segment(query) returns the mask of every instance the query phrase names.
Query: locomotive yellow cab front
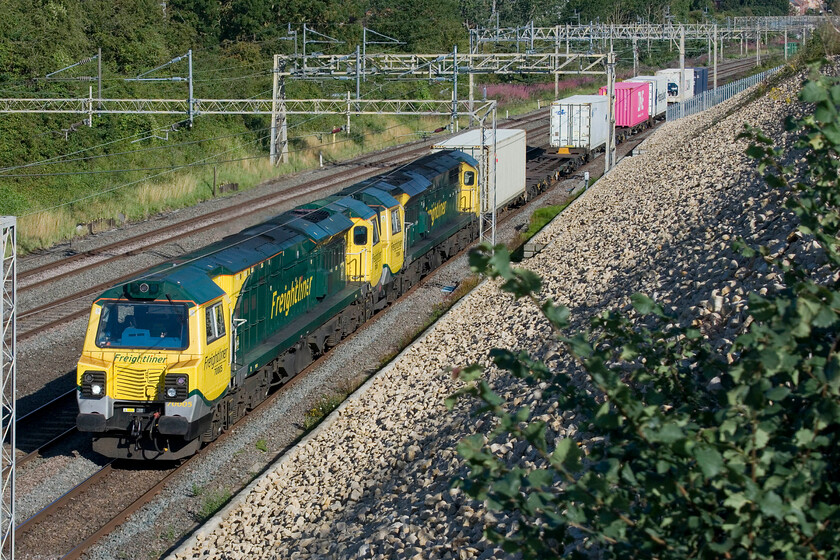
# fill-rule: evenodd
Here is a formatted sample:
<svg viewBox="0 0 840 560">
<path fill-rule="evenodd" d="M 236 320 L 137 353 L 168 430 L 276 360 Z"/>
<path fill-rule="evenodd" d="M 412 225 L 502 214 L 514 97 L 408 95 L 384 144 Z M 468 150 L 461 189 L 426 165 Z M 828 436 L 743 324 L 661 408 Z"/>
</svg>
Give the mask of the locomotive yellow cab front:
<svg viewBox="0 0 840 560">
<path fill-rule="evenodd" d="M 178 459 L 194 453 L 200 443 L 198 438 L 210 425 L 212 401 L 225 392 L 230 376 L 229 347 L 223 298 L 202 305 L 190 300 L 173 298 L 166 286 L 152 282 L 140 282 L 126 287 L 120 297 L 102 297 L 93 304 L 83 351 L 77 367 L 78 402 L 80 411 L 77 420 L 78 430 L 94 433 L 94 451 L 111 456 L 131 458 L 136 454 L 149 458 Z M 96 438 L 107 432 L 121 437 Z"/>
</svg>

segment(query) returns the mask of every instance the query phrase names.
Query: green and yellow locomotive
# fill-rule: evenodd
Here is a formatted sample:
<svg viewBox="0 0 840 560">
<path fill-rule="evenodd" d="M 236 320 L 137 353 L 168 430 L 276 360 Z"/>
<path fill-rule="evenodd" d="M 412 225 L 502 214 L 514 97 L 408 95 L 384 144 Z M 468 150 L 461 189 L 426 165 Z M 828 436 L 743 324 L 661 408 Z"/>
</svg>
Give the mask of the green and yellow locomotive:
<svg viewBox="0 0 840 560">
<path fill-rule="evenodd" d="M 432 153 L 397 170 L 353 185 L 330 197 L 305 204 L 209 246 L 163 264 L 130 281 L 107 290 L 93 304 L 77 375 L 79 412 L 77 423 L 78 430 L 92 433 L 94 450 L 108 457 L 148 460 L 176 460 L 189 456 L 217 436 L 265 398 L 273 386 L 283 384 L 446 259 L 468 245 L 477 235 L 478 189 L 476 160 L 458 150 Z"/>
</svg>

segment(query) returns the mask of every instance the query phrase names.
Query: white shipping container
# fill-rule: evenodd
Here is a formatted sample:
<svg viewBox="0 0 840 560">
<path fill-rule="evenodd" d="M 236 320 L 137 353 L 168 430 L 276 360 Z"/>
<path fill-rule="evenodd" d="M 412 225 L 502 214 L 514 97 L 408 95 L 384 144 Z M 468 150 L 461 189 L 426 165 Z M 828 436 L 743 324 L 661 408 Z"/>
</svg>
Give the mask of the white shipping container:
<svg viewBox="0 0 840 560">
<path fill-rule="evenodd" d="M 553 102 L 550 109 L 550 146 L 560 148 L 594 150 L 606 144 L 608 133 L 608 97 L 599 95 L 576 95 Z"/>
<path fill-rule="evenodd" d="M 496 209 L 503 206 L 524 194 L 526 185 L 526 131 L 521 129 L 496 129 L 496 165 L 495 169 Z M 493 136 L 492 130 L 485 130 L 483 147 L 481 140 L 481 130 L 474 129 L 455 136 L 432 147 L 433 151 L 448 149 L 458 149 L 477 159 L 480 166 L 479 172 L 483 181 L 490 185 L 492 194 L 493 182 L 492 164 L 488 170 L 484 168 L 486 163 L 492 163 L 489 156 L 492 152 Z M 490 201 L 482 201 L 482 209 L 488 211 L 492 208 Z M 482 155 L 482 149 L 486 155 Z"/>
<path fill-rule="evenodd" d="M 656 117 L 665 113 L 667 108 L 667 96 L 668 76 L 653 76 L 643 75 L 634 77 L 625 81 L 636 82 L 646 82 L 650 84 L 650 99 L 653 101 L 649 104 L 651 117 Z"/>
<path fill-rule="evenodd" d="M 692 68 L 685 68 L 685 78 L 682 87 L 680 87 L 680 68 L 660 70 L 656 72 L 656 76 L 666 76 L 671 84 L 675 84 L 677 87 L 676 95 L 668 95 L 668 103 L 684 101 L 694 96 L 694 73 Z"/>
</svg>

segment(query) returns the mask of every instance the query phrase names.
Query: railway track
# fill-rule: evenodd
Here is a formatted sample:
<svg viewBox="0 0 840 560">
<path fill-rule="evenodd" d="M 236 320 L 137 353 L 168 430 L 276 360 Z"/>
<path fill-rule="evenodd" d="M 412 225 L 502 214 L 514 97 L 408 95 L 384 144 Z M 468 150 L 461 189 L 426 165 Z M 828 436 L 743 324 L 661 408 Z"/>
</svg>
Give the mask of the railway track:
<svg viewBox="0 0 840 560">
<path fill-rule="evenodd" d="M 15 460 L 18 468 L 29 462 L 68 437 L 76 433 L 75 420 L 78 412 L 75 387 L 16 420 L 16 439 L 17 449 L 26 453 Z"/>
<path fill-rule="evenodd" d="M 170 243 L 187 235 L 194 236 L 208 232 L 227 222 L 282 204 L 326 195 L 340 185 L 362 180 L 416 158 L 429 149 L 425 143 L 406 152 L 380 155 L 376 162 L 369 161 L 370 157 L 345 164 L 347 168 L 340 171 L 327 180 L 320 178 L 312 179 L 296 186 L 249 200 L 236 203 L 221 209 L 162 227 L 155 230 L 102 246 L 97 249 L 69 256 L 58 261 L 21 271 L 18 278 L 19 294 L 42 288 L 73 277 Z M 56 327 L 86 316 L 93 297 L 107 288 L 144 272 L 147 268 L 91 285 L 84 289 L 18 313 L 18 340 L 23 341 Z M 544 110 L 531 116 L 506 122 L 502 127 L 516 127 L 545 119 Z"/>
<path fill-rule="evenodd" d="M 718 81 L 720 85 L 727 81 L 749 71 L 756 66 L 754 58 L 744 58 L 725 62 L 718 65 Z M 709 89 L 712 89 L 713 85 L 712 77 L 710 74 Z"/>
<path fill-rule="evenodd" d="M 130 465 L 122 465 L 115 461 L 107 463 L 92 475 L 15 528 L 16 547 L 20 550 L 25 550 L 27 556 L 37 558 L 79 558 L 88 546 L 115 528 L 135 511 L 150 501 L 179 470 L 190 466 L 190 460 L 180 465 L 153 469 L 139 469 Z"/>
</svg>

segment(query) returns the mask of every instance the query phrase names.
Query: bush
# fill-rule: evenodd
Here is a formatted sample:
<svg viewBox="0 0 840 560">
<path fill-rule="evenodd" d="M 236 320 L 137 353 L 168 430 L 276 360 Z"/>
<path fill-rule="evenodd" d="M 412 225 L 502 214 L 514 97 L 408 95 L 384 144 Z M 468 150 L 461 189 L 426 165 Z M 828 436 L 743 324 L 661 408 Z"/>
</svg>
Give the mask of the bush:
<svg viewBox="0 0 840 560">
<path fill-rule="evenodd" d="M 747 153 L 756 158 L 768 184 L 784 190 L 801 224 L 796 234 L 813 240 L 825 254 L 824 281 L 818 284 L 814 271 L 793 260 L 771 256 L 766 248 L 740 248 L 784 272 L 784 286 L 773 294 L 749 296 L 750 325 L 725 352 L 714 352 L 698 330 L 680 326 L 646 295 L 633 296 L 634 318 L 610 311 L 593 319 L 590 331 L 566 335 L 568 310 L 538 296 L 542 281 L 530 271 L 511 268 L 505 248 L 484 246 L 470 256 L 473 269 L 503 280 L 501 288 L 519 298 L 529 298 L 551 324 L 558 338 L 585 373 L 590 386 L 581 389 L 566 370 L 554 370 L 524 354 L 496 348 L 490 354 L 495 364 L 530 385 L 539 384 L 543 399 L 562 411 L 575 411 L 581 431 L 596 435 L 587 441 L 547 437 L 546 424 L 527 407 L 515 407 L 503 401 L 483 378 L 479 365 L 458 372 L 467 385 L 447 401 L 450 406 L 463 395 L 476 396 L 497 420 L 493 432 L 466 437 L 458 447 L 471 471 L 454 483 L 492 509 L 507 511 L 516 523 L 508 533 L 485 527 L 487 537 L 526 558 L 575 557 L 662 558 L 838 558 L 840 505 L 840 291 L 837 284 L 839 270 L 840 196 L 837 171 L 840 160 L 840 79 L 813 76 L 802 91 L 801 100 L 814 104 L 814 113 L 801 120 L 787 122 L 788 130 L 800 132 L 794 159 L 756 130 L 744 133 L 754 141 Z M 490 446 L 500 440 L 524 441 L 539 453 L 541 463 L 531 468 L 508 465 Z M 800 169 L 780 163 L 805 158 Z"/>
</svg>

